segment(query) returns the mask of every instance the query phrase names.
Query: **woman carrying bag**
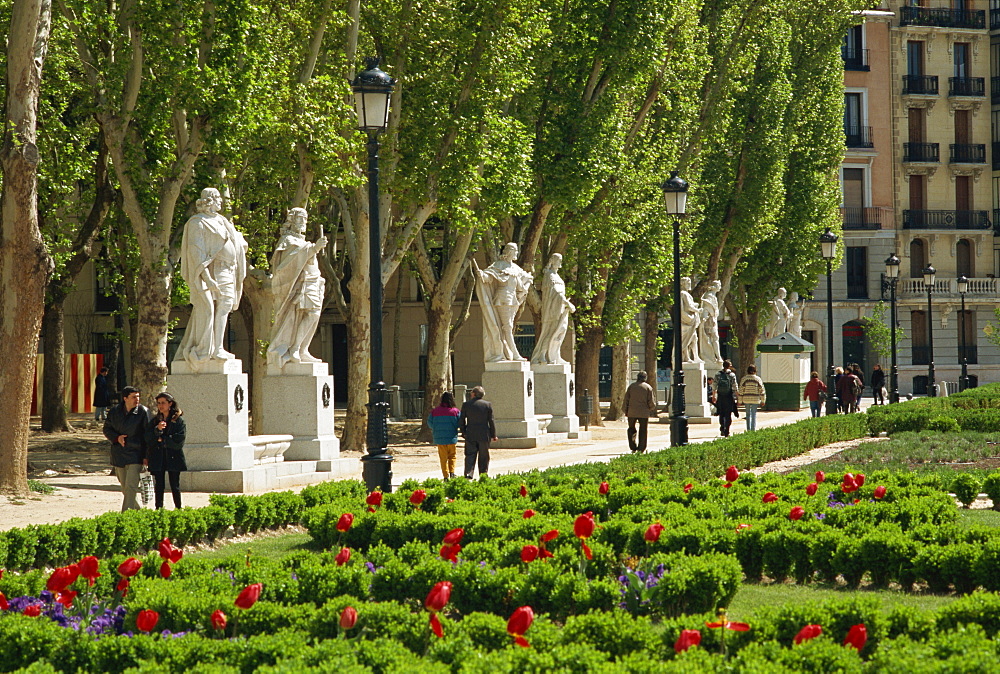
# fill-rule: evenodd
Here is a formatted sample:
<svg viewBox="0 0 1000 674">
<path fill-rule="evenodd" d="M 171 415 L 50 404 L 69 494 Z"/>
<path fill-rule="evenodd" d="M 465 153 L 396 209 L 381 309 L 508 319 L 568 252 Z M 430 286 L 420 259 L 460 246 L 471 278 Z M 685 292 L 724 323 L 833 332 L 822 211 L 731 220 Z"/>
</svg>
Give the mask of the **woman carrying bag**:
<svg viewBox="0 0 1000 674">
<path fill-rule="evenodd" d="M 183 449 L 186 431 L 186 426 L 175 399 L 168 393 L 162 392 L 155 397 L 157 410 L 147 430 L 148 467 L 155 480 L 155 509 L 163 509 L 165 483 L 165 474 L 169 475 L 172 495 L 175 509 L 181 508 L 181 496 L 179 480 L 180 472 L 187 470 Z"/>
</svg>

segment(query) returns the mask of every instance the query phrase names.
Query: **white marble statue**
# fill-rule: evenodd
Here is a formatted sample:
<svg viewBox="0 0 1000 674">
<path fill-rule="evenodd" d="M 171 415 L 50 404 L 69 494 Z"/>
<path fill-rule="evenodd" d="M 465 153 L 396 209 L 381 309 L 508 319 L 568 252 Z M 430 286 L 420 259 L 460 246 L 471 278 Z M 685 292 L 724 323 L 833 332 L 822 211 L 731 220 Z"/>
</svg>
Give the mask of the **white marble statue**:
<svg viewBox="0 0 1000 674">
<path fill-rule="evenodd" d="M 768 323 L 765 330 L 765 337 L 770 338 L 782 334 L 788 330 L 788 322 L 790 318 L 790 311 L 784 300 L 787 295 L 785 288 L 779 288 L 776 297 L 770 301 L 772 308 Z"/>
<path fill-rule="evenodd" d="M 790 295 L 790 301 L 788 305 L 789 313 L 789 318 L 787 327 L 787 331 L 797 337 L 802 337 L 802 322 L 804 306 L 799 303 L 799 294 L 793 291 Z"/>
<path fill-rule="evenodd" d="M 305 208 L 292 208 L 283 226 L 271 260 L 272 290 L 276 309 L 267 354 L 268 363 L 281 367 L 290 362 L 321 362 L 310 354 L 308 349 L 317 328 L 323 304 L 325 285 L 317 260 L 317 254 L 327 246 L 327 238 L 321 235 L 315 243 L 308 242 L 304 237 L 308 217 Z"/>
<path fill-rule="evenodd" d="M 555 253 L 550 256 L 549 264 L 544 269 L 541 280 L 541 329 L 535 343 L 535 347 L 531 362 L 541 364 L 562 364 L 566 362 L 561 356 L 561 349 L 568 328 L 569 316 L 576 308 L 566 297 L 565 283 L 558 273 L 562 263 L 562 254 Z"/>
<path fill-rule="evenodd" d="M 717 294 L 721 289 L 721 283 L 717 280 L 711 283 L 708 290 L 701 296 L 701 320 L 699 338 L 700 355 L 705 362 L 718 363 L 720 368 L 723 360 L 721 355 L 719 337 L 718 320 L 720 311 Z"/>
<path fill-rule="evenodd" d="M 698 342 L 699 338 L 699 328 L 701 321 L 701 310 L 691 293 L 691 279 L 687 277 L 680 278 L 681 290 L 680 316 L 681 320 L 682 362 L 702 362 L 699 356 Z"/>
<path fill-rule="evenodd" d="M 204 188 L 196 205 L 198 212 L 186 222 L 181 243 L 181 274 L 189 287 L 192 312 L 174 360 L 185 360 L 195 373 L 211 360 L 227 360 L 236 357 L 222 347 L 229 314 L 239 306 L 247 265 L 246 258 L 247 242 L 230 220 L 220 214 L 222 201 L 219 191 L 214 188 Z"/>
<path fill-rule="evenodd" d="M 514 262 L 519 248 L 515 243 L 508 243 L 504 248 L 501 258 L 482 271 L 473 259 L 472 265 L 476 278 L 476 287 L 483 319 L 484 335 L 484 353 L 486 362 L 515 361 L 525 360 L 519 353 L 515 343 L 513 331 L 515 318 L 519 308 L 526 298 L 532 281 L 531 275 Z"/>
</svg>

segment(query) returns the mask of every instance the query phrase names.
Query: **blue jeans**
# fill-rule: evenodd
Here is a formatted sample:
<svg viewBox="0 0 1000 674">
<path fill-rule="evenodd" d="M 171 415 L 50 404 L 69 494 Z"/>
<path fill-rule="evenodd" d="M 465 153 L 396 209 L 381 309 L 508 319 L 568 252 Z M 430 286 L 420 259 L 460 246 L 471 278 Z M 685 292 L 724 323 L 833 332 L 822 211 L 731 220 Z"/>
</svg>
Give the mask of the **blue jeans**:
<svg viewBox="0 0 1000 674">
<path fill-rule="evenodd" d="M 810 408 L 812 417 L 817 417 L 821 416 L 822 401 L 816 400 L 810 400 Z"/>
<path fill-rule="evenodd" d="M 758 404 L 745 404 L 745 412 L 746 430 L 751 431 L 756 430 L 756 413 L 759 406 Z"/>
</svg>

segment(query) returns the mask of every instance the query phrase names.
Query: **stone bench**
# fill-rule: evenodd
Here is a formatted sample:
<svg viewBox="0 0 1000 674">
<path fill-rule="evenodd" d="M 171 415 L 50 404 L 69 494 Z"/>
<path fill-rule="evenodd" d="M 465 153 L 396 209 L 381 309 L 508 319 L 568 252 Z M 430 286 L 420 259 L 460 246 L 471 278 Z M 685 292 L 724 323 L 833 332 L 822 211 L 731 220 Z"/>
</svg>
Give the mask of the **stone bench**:
<svg viewBox="0 0 1000 674">
<path fill-rule="evenodd" d="M 256 435 L 247 437 L 249 442 L 254 448 L 254 463 L 258 464 L 275 463 L 284 461 L 284 454 L 289 448 L 294 437 L 289 434 L 273 434 L 271 435 Z"/>
</svg>

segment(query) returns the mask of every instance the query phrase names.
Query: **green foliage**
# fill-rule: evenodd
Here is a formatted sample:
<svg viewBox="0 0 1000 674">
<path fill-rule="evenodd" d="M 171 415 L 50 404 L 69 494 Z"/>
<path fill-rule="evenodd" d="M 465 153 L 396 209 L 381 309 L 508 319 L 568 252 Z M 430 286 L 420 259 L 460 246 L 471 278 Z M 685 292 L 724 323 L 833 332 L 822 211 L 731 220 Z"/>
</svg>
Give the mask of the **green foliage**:
<svg viewBox="0 0 1000 674">
<path fill-rule="evenodd" d="M 974 476 L 968 473 L 959 473 L 955 477 L 951 484 L 952 491 L 956 494 L 956 498 L 967 508 L 977 499 L 980 488 L 980 483 Z"/>
<path fill-rule="evenodd" d="M 865 334 L 873 349 L 884 360 L 891 357 L 891 343 L 892 336 L 885 317 L 886 309 L 884 302 L 879 300 L 871 310 L 871 315 L 862 319 L 865 329 Z M 905 331 L 897 325 L 896 330 L 896 339 L 897 343 L 907 338 Z"/>
<path fill-rule="evenodd" d="M 984 479 L 982 487 L 984 491 L 991 500 L 993 504 L 993 510 L 997 511 L 1000 510 L 1000 472 L 996 471 L 991 473 Z"/>
</svg>

